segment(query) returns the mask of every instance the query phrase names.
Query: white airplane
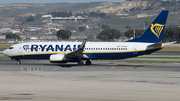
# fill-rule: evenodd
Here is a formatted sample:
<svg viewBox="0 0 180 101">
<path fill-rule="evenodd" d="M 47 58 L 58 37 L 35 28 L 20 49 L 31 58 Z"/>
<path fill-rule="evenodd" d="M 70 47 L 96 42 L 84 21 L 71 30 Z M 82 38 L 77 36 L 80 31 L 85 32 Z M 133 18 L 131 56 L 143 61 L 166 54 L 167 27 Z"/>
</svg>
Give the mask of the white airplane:
<svg viewBox="0 0 180 101">
<path fill-rule="evenodd" d="M 21 59 L 49 59 L 51 63 L 61 63 L 74 62 L 78 62 L 78 65 L 83 65 L 83 61 L 81 60 L 86 60 L 86 65 L 91 65 L 91 60 L 104 59 L 123 59 L 128 58 L 135 57 L 146 54 L 150 54 L 156 51 L 161 49 L 166 45 L 171 44 L 176 42 L 162 43 L 161 42 L 168 14 L 169 10 L 163 10 L 157 17 L 143 34 L 138 38 L 134 39 L 124 42 L 87 42 L 86 38 L 82 43 L 80 42 L 42 42 L 24 43 L 16 44 L 11 46 L 7 49 L 3 51 L 4 55 L 9 57 L 13 60 L 19 61 L 18 62 L 18 64 L 21 64 Z"/>
</svg>

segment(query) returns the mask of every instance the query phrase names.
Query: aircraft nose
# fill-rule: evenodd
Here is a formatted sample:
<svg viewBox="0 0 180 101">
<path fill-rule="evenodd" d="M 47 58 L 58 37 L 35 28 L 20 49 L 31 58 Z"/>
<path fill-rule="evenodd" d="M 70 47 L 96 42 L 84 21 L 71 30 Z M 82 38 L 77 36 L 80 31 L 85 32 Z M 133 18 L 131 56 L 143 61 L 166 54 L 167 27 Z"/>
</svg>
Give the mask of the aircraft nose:
<svg viewBox="0 0 180 101">
<path fill-rule="evenodd" d="M 7 56 L 7 50 L 5 50 L 1 53 L 3 53 L 3 55 Z"/>
</svg>

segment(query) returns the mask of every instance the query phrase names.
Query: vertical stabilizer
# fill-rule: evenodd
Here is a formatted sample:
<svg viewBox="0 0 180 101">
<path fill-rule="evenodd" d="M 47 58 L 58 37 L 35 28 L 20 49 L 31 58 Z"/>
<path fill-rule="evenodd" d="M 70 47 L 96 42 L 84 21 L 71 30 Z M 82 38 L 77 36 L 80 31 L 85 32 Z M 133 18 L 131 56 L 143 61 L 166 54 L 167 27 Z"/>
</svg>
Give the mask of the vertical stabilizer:
<svg viewBox="0 0 180 101">
<path fill-rule="evenodd" d="M 166 21 L 168 16 L 168 12 L 170 11 L 166 10 L 163 10 L 156 18 L 146 30 L 140 37 L 135 39 L 129 40 L 126 42 L 143 42 L 152 43 L 156 43 L 161 42 L 163 34 L 165 27 Z"/>
</svg>

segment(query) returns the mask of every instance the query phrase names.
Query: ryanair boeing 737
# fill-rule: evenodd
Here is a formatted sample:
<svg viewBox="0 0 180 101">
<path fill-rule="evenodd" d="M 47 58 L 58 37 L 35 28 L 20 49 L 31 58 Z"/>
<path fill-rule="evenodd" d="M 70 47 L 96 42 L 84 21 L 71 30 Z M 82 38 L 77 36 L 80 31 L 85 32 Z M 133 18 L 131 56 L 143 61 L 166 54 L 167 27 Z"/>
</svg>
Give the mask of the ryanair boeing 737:
<svg viewBox="0 0 180 101">
<path fill-rule="evenodd" d="M 21 63 L 20 59 L 49 59 L 51 63 L 58 63 L 77 62 L 78 64 L 79 65 L 83 65 L 83 61 L 81 60 L 86 60 L 86 65 L 91 65 L 91 60 L 104 59 L 123 59 L 128 58 L 135 57 L 146 54 L 150 54 L 161 49 L 166 45 L 169 44 L 174 43 L 176 42 L 163 43 L 161 42 L 168 14 L 169 10 L 163 10 L 151 24 L 145 32 L 138 38 L 134 39 L 124 42 L 85 42 L 88 40 L 84 40 L 82 43 L 78 42 L 42 42 L 24 43 L 16 44 L 11 46 L 7 49 L 3 51 L 4 55 L 9 57 L 13 60 L 16 60 L 20 65 Z"/>
</svg>

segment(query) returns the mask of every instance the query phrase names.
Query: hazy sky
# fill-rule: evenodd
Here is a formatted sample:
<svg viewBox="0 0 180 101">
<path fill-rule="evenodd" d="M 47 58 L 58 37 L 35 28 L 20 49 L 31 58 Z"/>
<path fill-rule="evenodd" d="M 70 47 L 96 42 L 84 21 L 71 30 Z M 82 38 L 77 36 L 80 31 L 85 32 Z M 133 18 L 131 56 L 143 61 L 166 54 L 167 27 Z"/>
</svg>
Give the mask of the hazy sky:
<svg viewBox="0 0 180 101">
<path fill-rule="evenodd" d="M 55 3 L 70 2 L 80 3 L 85 2 L 96 2 L 101 1 L 116 2 L 122 2 L 127 0 L 0 0 L 0 4 L 5 4 L 20 3 Z"/>
</svg>

